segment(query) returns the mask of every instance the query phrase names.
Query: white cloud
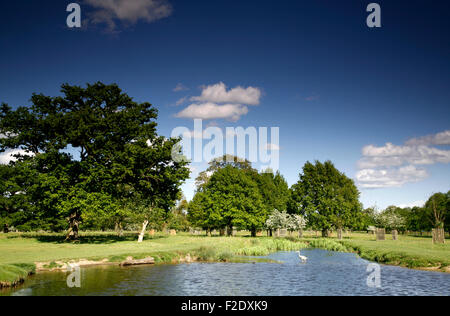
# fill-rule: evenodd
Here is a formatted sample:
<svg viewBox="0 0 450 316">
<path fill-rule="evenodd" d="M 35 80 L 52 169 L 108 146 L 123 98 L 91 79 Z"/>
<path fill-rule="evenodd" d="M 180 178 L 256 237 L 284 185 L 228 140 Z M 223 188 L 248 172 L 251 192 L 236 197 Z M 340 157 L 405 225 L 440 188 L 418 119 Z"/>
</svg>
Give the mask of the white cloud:
<svg viewBox="0 0 450 316">
<path fill-rule="evenodd" d="M 140 20 L 150 23 L 165 18 L 171 15 L 173 10 L 171 4 L 166 0 L 85 0 L 86 4 L 94 8 L 94 10 L 90 15 L 89 22 L 96 24 L 106 24 L 110 30 L 116 30 L 118 20 L 119 21 L 126 24 L 135 24 Z"/>
<path fill-rule="evenodd" d="M 260 99 L 262 94 L 259 88 L 251 87 L 244 88 L 239 86 L 227 91 L 226 85 L 222 81 L 220 83 L 204 87 L 200 96 L 190 98 L 192 101 L 218 103 L 245 104 L 246 105 L 260 105 Z"/>
<path fill-rule="evenodd" d="M 388 143 L 384 146 L 378 147 L 372 145 L 366 146 L 362 149 L 363 159 L 358 163 L 360 168 L 372 168 L 380 166 L 400 166 L 407 163 L 415 165 L 428 165 L 436 163 L 450 163 L 450 151 L 422 145 L 416 146 L 412 145 L 398 146 Z"/>
<path fill-rule="evenodd" d="M 425 202 L 426 201 L 421 200 L 420 201 L 416 201 L 406 204 L 402 204 L 398 205 L 398 207 L 403 208 L 407 208 L 420 207 L 424 206 Z"/>
<path fill-rule="evenodd" d="M 214 103 L 210 103 L 196 104 L 192 104 L 177 114 L 176 117 L 181 118 L 202 119 L 206 120 L 215 119 L 225 119 L 236 122 L 235 121 L 239 120 L 242 115 L 246 115 L 248 112 L 248 108 L 245 106 L 237 104 L 231 104 L 219 105 Z"/>
<path fill-rule="evenodd" d="M 450 150 L 433 147 L 435 145 L 450 145 L 450 131 L 444 131 L 444 132 L 433 135 L 410 139 L 403 145 L 395 145 L 391 143 L 387 143 L 383 146 L 378 147 L 373 145 L 363 146 L 362 153 L 363 157 L 358 163 L 359 170 L 356 175 L 356 179 L 359 185 L 364 188 L 398 187 L 408 183 L 420 181 L 428 177 L 428 173 L 425 169 L 415 167 L 441 163 L 445 164 L 450 163 Z"/>
<path fill-rule="evenodd" d="M 412 146 L 423 145 L 450 145 L 450 130 L 448 130 L 443 132 L 432 135 L 428 135 L 423 137 L 410 139 L 406 143 L 406 145 Z"/>
<path fill-rule="evenodd" d="M 32 154 L 28 154 L 26 151 L 19 149 L 16 149 L 12 150 L 7 150 L 6 152 L 0 153 L 0 164 L 4 164 L 4 165 L 8 164 L 12 161 L 16 161 L 17 159 L 13 156 L 18 155 L 30 155 Z"/>
<path fill-rule="evenodd" d="M 396 187 L 400 187 L 407 183 L 422 181 L 428 177 L 428 172 L 424 169 L 420 169 L 411 165 L 398 168 L 382 169 L 365 169 L 358 171 L 356 175 L 356 179 L 359 184 L 362 188 L 373 188 Z"/>
<path fill-rule="evenodd" d="M 239 86 L 229 90 L 224 83 L 221 82 L 217 84 L 204 87 L 200 96 L 191 97 L 190 100 L 195 102 L 176 115 L 176 117 L 185 118 L 209 120 L 218 119 L 225 119 L 235 122 L 248 113 L 248 106 L 253 105 L 259 105 L 262 93 L 258 88 L 252 87 L 243 88 Z M 186 99 L 182 98 L 177 103 L 178 105 L 183 103 Z"/>
<path fill-rule="evenodd" d="M 190 89 L 188 88 L 181 83 L 178 83 L 176 87 L 172 90 L 175 92 L 186 91 Z"/>
</svg>

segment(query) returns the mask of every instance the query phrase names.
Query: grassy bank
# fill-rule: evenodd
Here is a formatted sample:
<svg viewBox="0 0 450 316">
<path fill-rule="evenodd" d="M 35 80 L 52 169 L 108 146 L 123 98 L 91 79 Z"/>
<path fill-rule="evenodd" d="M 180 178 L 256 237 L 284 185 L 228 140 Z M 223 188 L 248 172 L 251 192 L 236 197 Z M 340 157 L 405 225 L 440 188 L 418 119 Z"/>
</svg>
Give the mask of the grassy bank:
<svg viewBox="0 0 450 316">
<path fill-rule="evenodd" d="M 334 238 L 316 238 L 314 234 L 305 234 L 305 238 L 279 238 L 259 237 L 253 238 L 242 235 L 233 238 L 216 236 L 210 237 L 181 234 L 174 236 L 159 234 L 146 240 L 139 245 L 136 240 L 137 233 L 128 233 L 121 237 L 108 233 L 83 233 L 79 243 L 64 243 L 64 235 L 58 234 L 0 234 L 0 281 L 4 285 L 13 285 L 21 281 L 29 274 L 33 272 L 37 263 L 39 269 L 56 269 L 65 263 L 82 259 L 90 261 L 101 261 L 111 263 L 119 263 L 130 257 L 137 259 L 145 258 L 150 256 L 154 258 L 156 263 L 174 263 L 187 261 L 186 256 L 196 261 L 233 262 L 258 261 L 245 256 L 265 256 L 276 251 L 292 251 L 308 247 L 347 252 L 354 251 L 359 253 L 361 257 L 369 260 L 387 264 L 399 265 L 411 268 L 429 268 L 449 272 L 450 262 L 450 244 L 440 245 L 432 245 L 430 238 L 425 238 L 401 236 L 398 241 L 387 240 L 382 242 L 376 242 L 373 235 L 357 234 L 346 235 L 342 242 Z"/>
<path fill-rule="evenodd" d="M 0 288 L 4 287 L 8 287 L 17 285 L 24 281 L 27 277 L 35 272 L 35 264 L 0 264 Z"/>
<path fill-rule="evenodd" d="M 353 234 L 341 243 L 348 248 L 352 249 L 365 259 L 385 264 L 402 266 L 410 268 L 436 270 L 444 272 L 450 272 L 450 243 L 433 245 L 430 238 L 425 238 L 400 235 L 398 241 L 389 240 L 391 236 L 387 235 L 387 240 L 383 241 L 375 241 L 374 237 L 366 234 Z"/>
</svg>

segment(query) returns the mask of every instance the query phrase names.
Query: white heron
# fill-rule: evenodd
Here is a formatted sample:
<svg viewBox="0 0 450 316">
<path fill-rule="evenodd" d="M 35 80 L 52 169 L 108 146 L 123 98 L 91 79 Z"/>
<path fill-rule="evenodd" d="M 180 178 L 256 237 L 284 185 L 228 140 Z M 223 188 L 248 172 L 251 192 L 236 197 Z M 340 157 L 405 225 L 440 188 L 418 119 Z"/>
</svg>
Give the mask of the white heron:
<svg viewBox="0 0 450 316">
<path fill-rule="evenodd" d="M 297 251 L 299 259 L 300 259 L 302 263 L 306 263 L 308 259 L 307 257 L 300 254 L 300 251 Z"/>
</svg>

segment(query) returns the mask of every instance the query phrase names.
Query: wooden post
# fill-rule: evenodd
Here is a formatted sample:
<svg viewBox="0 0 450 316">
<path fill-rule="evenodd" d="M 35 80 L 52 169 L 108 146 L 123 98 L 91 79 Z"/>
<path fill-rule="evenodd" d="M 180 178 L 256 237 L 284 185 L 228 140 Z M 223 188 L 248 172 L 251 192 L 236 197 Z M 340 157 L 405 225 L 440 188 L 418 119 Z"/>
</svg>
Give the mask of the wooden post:
<svg viewBox="0 0 450 316">
<path fill-rule="evenodd" d="M 391 233 L 392 235 L 392 240 L 396 241 L 397 239 L 398 241 L 398 231 L 394 229 L 394 231 L 393 229 Z"/>
<path fill-rule="evenodd" d="M 385 239 L 385 229 L 383 228 L 377 228 L 376 231 L 376 240 L 379 241 L 384 241 Z"/>
</svg>

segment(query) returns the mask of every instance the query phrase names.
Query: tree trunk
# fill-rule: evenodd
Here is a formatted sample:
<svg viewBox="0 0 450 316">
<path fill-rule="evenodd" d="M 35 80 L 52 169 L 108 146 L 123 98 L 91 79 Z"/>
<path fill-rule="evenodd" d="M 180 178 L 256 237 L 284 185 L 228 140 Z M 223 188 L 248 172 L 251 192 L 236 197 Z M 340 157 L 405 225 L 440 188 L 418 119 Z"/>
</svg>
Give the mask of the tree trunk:
<svg viewBox="0 0 450 316">
<path fill-rule="evenodd" d="M 444 244 L 445 242 L 445 235 L 444 228 L 433 228 L 432 231 L 432 239 L 434 244 Z"/>
<path fill-rule="evenodd" d="M 80 219 L 80 215 L 78 212 L 74 212 L 76 213 L 71 214 L 68 220 L 69 220 L 69 229 L 66 236 L 66 241 L 71 240 L 69 241 L 74 241 L 78 240 L 79 236 L 79 229 Z"/>
<path fill-rule="evenodd" d="M 230 237 L 232 236 L 233 232 L 233 227 L 231 226 L 227 226 L 227 236 Z"/>
<path fill-rule="evenodd" d="M 139 234 L 138 243 L 142 243 L 143 241 L 143 240 L 145 233 L 147 227 L 149 223 L 148 220 L 145 220 L 143 223 L 141 233 Z"/>
<path fill-rule="evenodd" d="M 8 224 L 5 224 L 3 230 L 4 233 L 7 234 L 9 233 L 9 228 Z"/>
<path fill-rule="evenodd" d="M 323 229 L 322 232 L 322 237 L 324 238 L 328 238 L 330 233 L 330 230 L 326 229 Z"/>
<path fill-rule="evenodd" d="M 256 237 L 256 230 L 257 229 L 253 228 L 251 230 L 251 237 Z"/>
<path fill-rule="evenodd" d="M 220 236 L 225 236 L 225 230 L 226 229 L 222 228 L 218 230 L 220 231 L 219 232 Z"/>
<path fill-rule="evenodd" d="M 123 236 L 123 228 L 121 222 L 116 222 L 115 226 L 115 230 L 120 238 L 121 237 Z"/>
<path fill-rule="evenodd" d="M 303 229 L 300 229 L 298 232 L 298 237 L 301 238 L 303 237 Z"/>
</svg>

